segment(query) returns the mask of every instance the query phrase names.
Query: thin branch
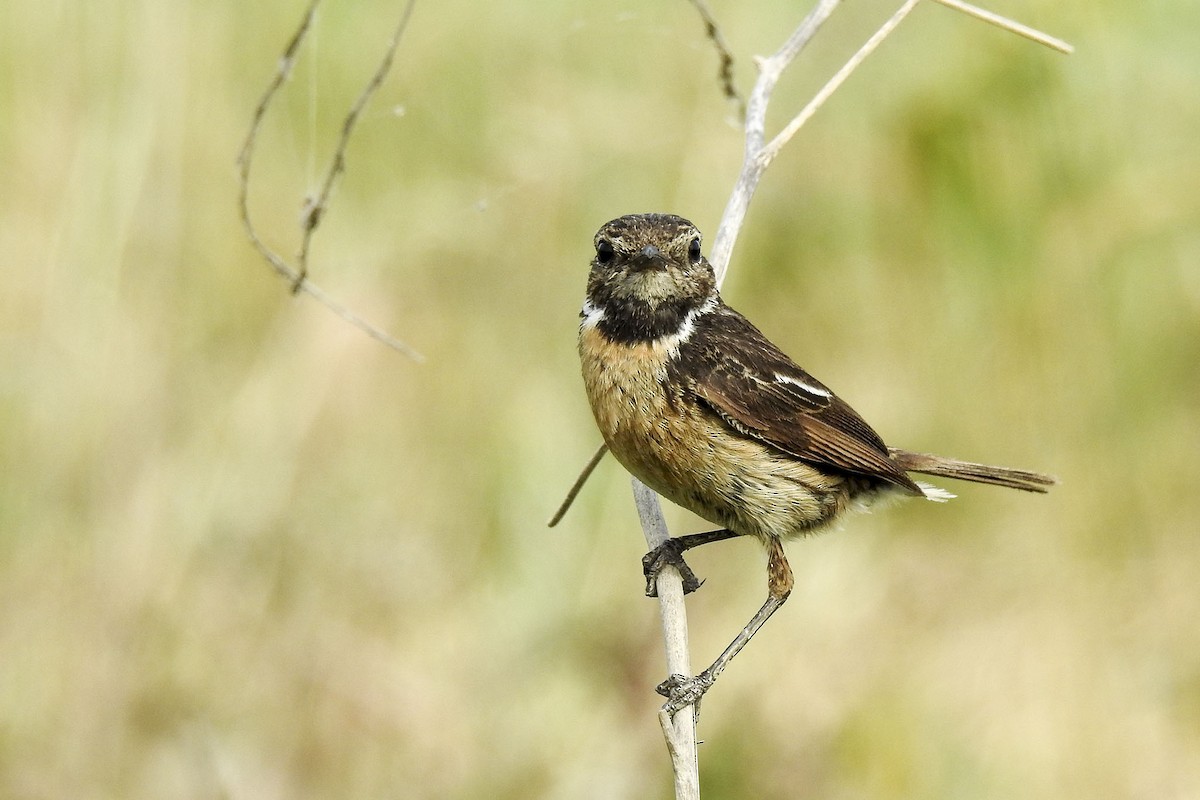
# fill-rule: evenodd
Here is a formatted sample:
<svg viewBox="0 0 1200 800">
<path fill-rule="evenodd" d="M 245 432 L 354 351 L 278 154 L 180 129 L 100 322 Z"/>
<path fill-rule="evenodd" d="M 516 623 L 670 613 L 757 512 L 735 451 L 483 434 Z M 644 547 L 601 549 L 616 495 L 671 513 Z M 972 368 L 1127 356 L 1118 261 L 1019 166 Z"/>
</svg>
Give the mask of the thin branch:
<svg viewBox="0 0 1200 800">
<path fill-rule="evenodd" d="M 292 290 L 297 292 L 307 275 L 307 263 L 310 241 L 325 211 L 334 182 L 345 169 L 345 154 L 354 128 L 365 106 L 381 85 L 391 68 L 398 45 L 411 17 L 416 0 L 408 1 L 378 67 L 343 121 L 339 140 L 319 194 L 314 200 L 307 202 L 302 220 L 303 238 L 298 256 L 299 274 Z"/>
<path fill-rule="evenodd" d="M 917 5 L 918 0 L 907 0 L 815 95 L 809 102 L 762 151 L 763 169 L 773 159 L 787 142 L 815 113 L 861 63 L 865 60 Z M 994 13 L 957 0 L 934 0 L 937 2 L 1069 55 L 1074 48 L 1066 42 Z"/>
<path fill-rule="evenodd" d="M 707 35 L 717 51 L 720 60 L 718 75 L 723 95 L 736 105 L 739 119 L 744 119 L 746 111 L 745 101 L 736 88 L 733 75 L 734 58 L 713 15 L 704 0 L 690 0 L 700 15 L 705 25 Z"/>
<path fill-rule="evenodd" d="M 548 523 L 548 527 L 554 527 L 559 523 L 570 507 L 586 481 L 608 451 L 607 445 L 602 444 L 597 450 L 579 475 L 556 512 Z"/>
<path fill-rule="evenodd" d="M 838 6 L 841 0 L 820 0 L 774 55 L 757 60 L 759 75 L 747 104 L 743 166 L 726 207 L 710 252 L 709 261 L 713 265 L 719 286 L 723 282 L 734 246 L 750 202 L 765 167 L 756 165 L 765 137 L 766 110 L 775 86 L 783 72 L 794 60 Z"/>
<path fill-rule="evenodd" d="M 671 759 L 675 782 L 676 800 L 699 800 L 699 782 L 695 708 L 690 705 L 673 716 L 665 709 L 660 710 L 659 719 Z M 672 565 L 668 565 L 659 576 L 658 591 L 668 674 L 692 675 L 683 586 L 678 570 Z M 632 484 L 635 503 L 647 542 L 652 548 L 666 541 L 669 534 L 656 494 L 634 477 Z"/>
<path fill-rule="evenodd" d="M 251 221 L 248 206 L 248 188 L 253 154 L 261 124 L 274 97 L 291 74 L 299 47 L 311 27 L 319 0 L 312 0 L 304 15 L 298 28 L 287 44 L 277 66 L 276 72 L 256 106 L 251 125 L 238 156 L 237 163 L 239 170 L 239 207 L 241 219 L 252 244 L 281 276 L 294 282 L 297 274 L 281 257 L 262 242 Z"/>
<path fill-rule="evenodd" d="M 1030 27 L 990 11 L 969 4 L 960 0 L 934 0 L 939 3 L 962 12 L 1068 55 L 1074 53 L 1074 47 L 1061 39 L 1049 35 Z"/>
<path fill-rule="evenodd" d="M 276 272 L 291 284 L 293 292 L 305 292 L 338 316 L 387 346 L 418 362 L 423 361 L 424 357 L 410 346 L 383 331 L 333 299 L 323 290 L 307 279 L 307 260 L 311 238 L 327 206 L 329 195 L 336 177 L 345 169 L 344 157 L 350 134 L 367 101 L 382 82 L 390 68 L 401 36 L 411 15 L 415 0 L 409 0 L 379 67 L 344 120 L 341 137 L 320 193 L 314 201 L 307 203 L 302 221 L 302 242 L 298 257 L 299 268 L 294 267 L 262 240 L 251 218 L 248 196 L 252 161 L 261 124 L 274 98 L 291 74 L 299 47 L 309 32 L 320 0 L 312 0 L 295 32 L 285 48 L 273 77 L 256 107 L 248 133 L 237 159 L 239 174 L 239 212 L 243 227 L 252 245 Z"/>
<path fill-rule="evenodd" d="M 919 0 L 907 0 L 865 43 L 864 43 L 814 96 L 809 102 L 759 153 L 760 168 L 764 170 L 793 136 L 840 87 L 850 75 L 895 29 L 916 6 Z"/>
</svg>

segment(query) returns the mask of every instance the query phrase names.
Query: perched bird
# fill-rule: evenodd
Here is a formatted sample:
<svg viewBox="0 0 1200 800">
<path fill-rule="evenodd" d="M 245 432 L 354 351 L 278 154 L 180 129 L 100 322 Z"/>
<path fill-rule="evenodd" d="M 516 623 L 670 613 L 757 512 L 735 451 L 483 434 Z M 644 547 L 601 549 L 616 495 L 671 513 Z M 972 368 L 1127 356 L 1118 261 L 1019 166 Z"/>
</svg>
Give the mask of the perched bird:
<svg viewBox="0 0 1200 800">
<path fill-rule="evenodd" d="M 595 419 L 608 448 L 628 471 L 663 497 L 722 527 L 715 531 L 673 538 L 644 558 L 648 594 L 654 594 L 658 573 L 668 562 L 679 566 L 687 591 L 700 586 L 681 553 L 701 544 L 738 536 L 753 536 L 767 548 L 769 598 L 713 664 L 695 677 L 672 676 L 658 688 L 672 713 L 698 700 L 737 653 L 788 596 L 794 583 L 781 542 L 818 531 L 849 511 L 865 509 L 885 497 L 915 496 L 942 502 L 954 495 L 910 478 L 910 472 L 1042 492 L 1057 481 L 1047 475 L 890 448 L 853 409 L 795 363 L 719 295 L 713 268 L 702 254 L 700 232 L 687 220 L 667 213 L 620 216 L 597 231 L 578 341 L 584 383 Z"/>
</svg>

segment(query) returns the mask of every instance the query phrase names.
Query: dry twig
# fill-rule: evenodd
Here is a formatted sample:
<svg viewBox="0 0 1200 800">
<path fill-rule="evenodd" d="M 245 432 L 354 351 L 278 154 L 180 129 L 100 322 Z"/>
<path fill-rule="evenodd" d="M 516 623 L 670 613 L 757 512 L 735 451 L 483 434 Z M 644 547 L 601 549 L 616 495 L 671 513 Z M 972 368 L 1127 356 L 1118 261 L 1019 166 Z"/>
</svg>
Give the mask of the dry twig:
<svg viewBox="0 0 1200 800">
<path fill-rule="evenodd" d="M 699 774 L 694 709 L 690 706 L 673 716 L 665 708 L 659 711 L 659 719 L 672 762 L 677 800 L 699 798 Z M 678 580 L 658 582 L 658 591 L 668 674 L 692 675 L 682 581 Z M 648 540 L 665 541 L 669 534 L 657 497 L 654 492 L 633 478 L 632 487 L 640 522 Z"/>
<path fill-rule="evenodd" d="M 423 361 L 423 356 L 408 345 L 375 326 L 335 300 L 308 279 L 308 256 L 312 237 L 328 207 L 329 198 L 336 179 L 345 170 L 345 154 L 352 133 L 362 111 L 389 71 L 401 38 L 411 16 L 415 0 L 409 0 L 377 69 L 344 119 L 339 140 L 318 194 L 306 199 L 301 224 L 301 243 L 294 267 L 262 240 L 251 218 L 248 197 L 252 161 L 261 124 L 274 98 L 291 74 L 300 46 L 309 33 L 320 0 L 312 0 L 295 32 L 285 48 L 273 77 L 256 107 L 249 131 L 238 156 L 239 180 L 239 210 L 244 229 L 253 246 L 281 277 L 290 282 L 293 293 L 305 292 L 340 317 L 382 343 L 416 361 Z"/>
<path fill-rule="evenodd" d="M 958 0 L 934 0 L 936 2 L 967 14 L 1056 50 L 1064 54 L 1070 54 L 1074 52 L 1073 46 L 1062 40 L 995 13 Z"/>
<path fill-rule="evenodd" d="M 723 95 L 737 107 L 738 120 L 744 119 L 746 108 L 744 99 L 738 91 L 734 82 L 733 70 L 734 58 L 714 17 L 704 0 L 691 0 L 705 24 L 706 34 L 715 47 L 720 61 L 718 71 L 718 76 Z"/>
<path fill-rule="evenodd" d="M 557 510 L 548 523 L 548 527 L 553 527 L 558 524 L 572 504 L 575 498 L 589 477 L 608 451 L 607 445 L 602 443 L 579 475 Z"/>
</svg>

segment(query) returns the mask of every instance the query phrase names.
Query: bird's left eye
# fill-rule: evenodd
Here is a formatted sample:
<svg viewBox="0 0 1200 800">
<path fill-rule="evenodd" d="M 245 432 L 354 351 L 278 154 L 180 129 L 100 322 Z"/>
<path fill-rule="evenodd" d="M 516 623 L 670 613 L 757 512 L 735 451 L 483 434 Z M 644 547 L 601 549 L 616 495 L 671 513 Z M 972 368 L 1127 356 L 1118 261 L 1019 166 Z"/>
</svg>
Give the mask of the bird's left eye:
<svg viewBox="0 0 1200 800">
<path fill-rule="evenodd" d="M 692 239 L 689 245 L 688 252 L 689 259 L 693 263 L 699 263 L 701 256 L 701 240 L 697 237 Z"/>
</svg>

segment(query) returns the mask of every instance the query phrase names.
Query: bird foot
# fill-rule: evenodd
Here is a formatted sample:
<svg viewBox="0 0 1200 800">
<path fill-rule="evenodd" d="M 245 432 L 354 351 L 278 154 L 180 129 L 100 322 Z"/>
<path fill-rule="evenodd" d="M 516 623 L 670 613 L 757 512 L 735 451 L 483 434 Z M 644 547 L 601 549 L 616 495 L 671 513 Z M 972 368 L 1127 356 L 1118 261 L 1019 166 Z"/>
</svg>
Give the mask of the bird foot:
<svg viewBox="0 0 1200 800">
<path fill-rule="evenodd" d="M 677 538 L 668 538 L 666 541 L 646 554 L 642 560 L 644 574 L 646 578 L 646 597 L 657 597 L 657 577 L 668 564 L 676 567 L 682 579 L 685 594 L 698 590 L 703 582 L 699 580 L 683 558 L 682 554 L 685 549 Z"/>
<path fill-rule="evenodd" d="M 698 675 L 690 678 L 680 674 L 673 674 L 656 687 L 656 692 L 668 699 L 662 708 L 673 718 L 678 711 L 689 705 L 695 706 L 695 718 L 699 719 L 700 703 L 703 696 L 716 680 L 706 670 Z"/>
</svg>

